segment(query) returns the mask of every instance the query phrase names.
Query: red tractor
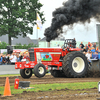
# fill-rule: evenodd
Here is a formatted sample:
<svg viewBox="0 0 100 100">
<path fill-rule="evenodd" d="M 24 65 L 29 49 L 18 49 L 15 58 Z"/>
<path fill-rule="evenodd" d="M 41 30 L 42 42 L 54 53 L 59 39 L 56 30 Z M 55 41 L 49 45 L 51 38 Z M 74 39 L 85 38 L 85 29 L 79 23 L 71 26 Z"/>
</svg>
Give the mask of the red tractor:
<svg viewBox="0 0 100 100">
<path fill-rule="evenodd" d="M 61 76 L 70 77 L 77 77 L 75 78 L 83 77 L 87 74 L 88 68 L 88 63 L 87 59 L 83 53 L 81 52 L 79 48 L 73 48 L 75 47 L 73 41 L 73 39 L 68 39 L 66 40 L 65 41 L 64 46 L 61 48 L 31 48 L 27 51 L 29 51 L 30 59 L 30 61 L 27 60 L 22 62 L 16 62 L 15 65 L 15 69 L 20 69 L 20 75 L 24 78 L 29 78 L 31 77 L 33 72 L 34 72 L 35 76 L 40 78 L 41 77 L 45 76 L 47 68 L 50 71 L 52 76 L 57 77 L 63 77 Z"/>
</svg>

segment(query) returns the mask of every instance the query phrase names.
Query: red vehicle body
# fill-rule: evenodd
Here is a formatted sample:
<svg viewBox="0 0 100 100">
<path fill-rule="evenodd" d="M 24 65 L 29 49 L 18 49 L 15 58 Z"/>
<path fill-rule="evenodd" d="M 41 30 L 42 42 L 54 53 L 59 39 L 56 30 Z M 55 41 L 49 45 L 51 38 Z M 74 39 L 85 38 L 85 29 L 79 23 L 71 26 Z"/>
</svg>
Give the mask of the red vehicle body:
<svg viewBox="0 0 100 100">
<path fill-rule="evenodd" d="M 34 67 L 37 63 L 41 63 L 46 66 L 46 68 L 47 70 L 49 66 L 57 66 L 57 70 L 61 69 L 59 68 L 62 67 L 62 62 L 59 61 L 61 57 L 65 56 L 66 54 L 72 51 L 80 51 L 80 49 L 78 48 L 69 48 L 69 51 L 66 50 L 68 49 L 64 50 L 61 48 L 31 48 L 29 52 L 30 54 L 30 62 L 26 63 L 26 61 L 22 62 L 16 62 L 15 65 L 15 69 L 21 69 L 30 68 L 34 68 Z M 34 55 L 35 61 L 31 61 L 31 57 L 32 53 Z M 45 58 L 44 60 L 42 55 L 46 56 L 45 57 Z M 51 59 L 49 59 L 49 56 L 51 56 Z"/>
<path fill-rule="evenodd" d="M 88 63 L 87 59 L 83 53 L 79 51 L 82 49 L 78 48 L 75 48 L 75 46 L 73 42 L 72 43 L 73 39 L 67 39 L 66 41 L 65 39 L 64 47 L 60 48 L 59 47 L 55 48 L 31 48 L 27 51 L 29 51 L 30 59 L 30 61 L 27 60 L 22 62 L 16 62 L 15 65 L 15 69 L 20 69 L 20 73 L 23 78 L 29 78 L 31 77 L 33 72 L 34 72 L 35 76 L 41 78 L 39 77 L 43 77 L 46 73 L 47 68 L 48 69 L 54 77 L 59 77 L 63 76 L 72 77 L 81 77 L 85 76 L 85 75 L 87 72 L 88 67 Z"/>
</svg>

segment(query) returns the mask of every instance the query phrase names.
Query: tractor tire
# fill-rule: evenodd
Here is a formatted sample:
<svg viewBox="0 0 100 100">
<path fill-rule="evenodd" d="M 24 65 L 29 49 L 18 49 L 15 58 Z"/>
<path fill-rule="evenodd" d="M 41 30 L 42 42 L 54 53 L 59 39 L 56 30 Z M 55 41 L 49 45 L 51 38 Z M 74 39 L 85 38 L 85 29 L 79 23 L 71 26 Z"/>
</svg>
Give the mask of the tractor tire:
<svg viewBox="0 0 100 100">
<path fill-rule="evenodd" d="M 57 78 L 58 77 L 66 77 L 64 73 L 62 71 L 56 70 L 51 70 L 50 72 L 52 76 Z"/>
<path fill-rule="evenodd" d="M 39 78 L 44 77 L 46 73 L 46 67 L 42 64 L 40 63 L 34 66 L 34 75 Z"/>
<path fill-rule="evenodd" d="M 66 77 L 68 77 L 72 78 L 73 77 L 78 78 L 85 77 L 83 76 L 87 75 L 88 69 L 88 62 L 86 57 L 83 53 L 79 51 L 74 51 L 76 52 L 71 52 L 67 54 L 64 58 L 62 64 L 63 62 L 63 64 L 62 68 L 64 73 L 65 73 Z"/>
<path fill-rule="evenodd" d="M 20 74 L 23 78 L 27 79 L 31 77 L 32 75 L 32 69 L 28 69 L 30 68 L 26 69 L 20 69 Z"/>
</svg>

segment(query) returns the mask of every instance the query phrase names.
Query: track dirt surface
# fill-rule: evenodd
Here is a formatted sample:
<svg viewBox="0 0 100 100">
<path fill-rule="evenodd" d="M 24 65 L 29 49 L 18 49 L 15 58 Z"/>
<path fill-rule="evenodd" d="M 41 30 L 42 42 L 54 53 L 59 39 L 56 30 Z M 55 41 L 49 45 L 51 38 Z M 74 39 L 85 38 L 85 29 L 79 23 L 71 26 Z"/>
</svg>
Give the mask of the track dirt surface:
<svg viewBox="0 0 100 100">
<path fill-rule="evenodd" d="M 98 93 L 98 91 L 97 87 L 95 87 L 90 89 L 76 90 L 70 90 L 66 88 L 61 90 L 52 90 L 44 92 L 43 91 L 35 92 L 27 92 L 25 91 L 21 94 L 16 94 L 10 97 L 4 97 L 0 96 L 0 100 L 81 100 L 79 99 L 84 100 L 100 100 L 100 93 Z M 54 77 L 50 75 L 46 75 L 46 76 L 42 78 L 38 78 L 34 76 L 33 76 L 29 79 L 24 79 L 21 77 L 19 77 L 19 80 L 22 81 L 30 81 L 30 84 L 48 84 L 52 83 L 50 84 L 55 83 L 69 83 L 84 82 L 97 82 L 97 84 L 100 80 L 100 77 L 90 78 L 54 78 Z M 6 77 L 0 77 L 0 86 L 4 86 L 5 84 Z M 13 86 L 14 85 L 14 81 L 16 77 L 9 77 L 10 86 Z M 88 92 L 83 92 L 83 91 L 87 91 Z"/>
</svg>

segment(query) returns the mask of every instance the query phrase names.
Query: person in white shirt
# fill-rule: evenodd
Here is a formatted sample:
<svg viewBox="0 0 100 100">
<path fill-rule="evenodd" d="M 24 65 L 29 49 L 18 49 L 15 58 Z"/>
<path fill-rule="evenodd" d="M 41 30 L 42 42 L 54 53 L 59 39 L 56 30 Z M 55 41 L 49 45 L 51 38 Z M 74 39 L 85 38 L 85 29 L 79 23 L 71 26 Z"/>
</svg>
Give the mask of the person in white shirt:
<svg viewBox="0 0 100 100">
<path fill-rule="evenodd" d="M 13 54 L 10 56 L 10 61 L 12 65 L 14 65 L 16 61 L 17 57 L 16 57 L 15 53 L 11 53 Z"/>
<path fill-rule="evenodd" d="M 87 59 L 90 65 L 91 65 L 91 60 L 90 60 L 92 56 L 92 54 L 91 50 L 88 50 L 86 54 Z"/>
</svg>

